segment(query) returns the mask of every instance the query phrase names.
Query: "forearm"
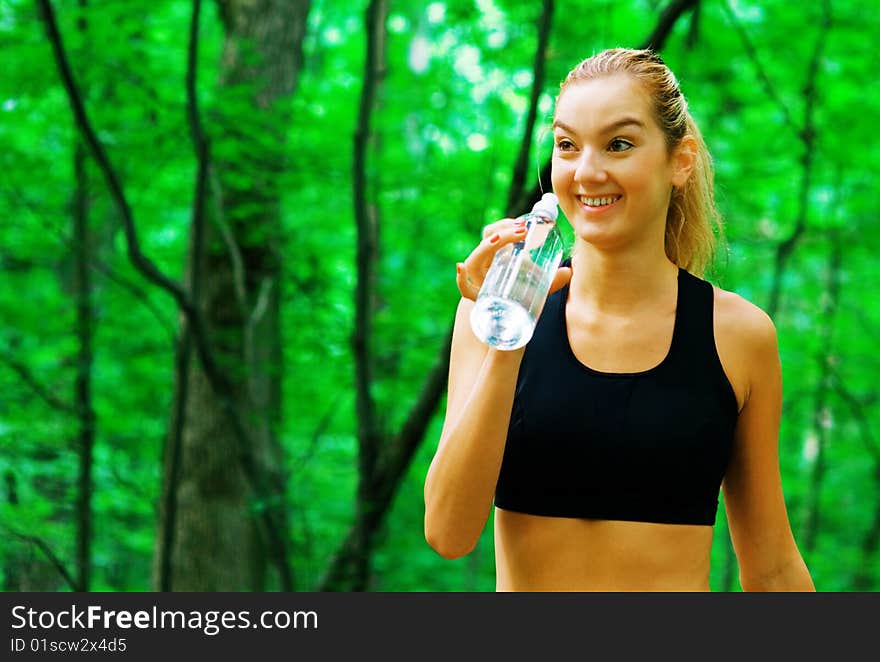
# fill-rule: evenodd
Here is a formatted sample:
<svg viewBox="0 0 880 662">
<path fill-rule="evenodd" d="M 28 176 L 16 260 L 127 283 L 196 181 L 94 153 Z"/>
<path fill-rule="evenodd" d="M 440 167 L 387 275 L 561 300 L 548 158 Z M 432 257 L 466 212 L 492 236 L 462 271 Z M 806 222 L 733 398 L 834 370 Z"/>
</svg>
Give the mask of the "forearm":
<svg viewBox="0 0 880 662">
<path fill-rule="evenodd" d="M 507 352 L 492 349 L 488 352 L 469 396 L 457 420 L 452 423 L 444 434 L 427 475 L 425 485 L 425 535 L 432 547 L 446 558 L 456 558 L 468 553 L 476 543 L 488 519 L 503 456 L 522 350 Z"/>
<path fill-rule="evenodd" d="M 741 583 L 744 591 L 753 592 L 812 592 L 816 590 L 809 571 L 800 554 L 790 559 L 775 570 L 759 577 L 751 579 L 741 578 Z"/>
</svg>

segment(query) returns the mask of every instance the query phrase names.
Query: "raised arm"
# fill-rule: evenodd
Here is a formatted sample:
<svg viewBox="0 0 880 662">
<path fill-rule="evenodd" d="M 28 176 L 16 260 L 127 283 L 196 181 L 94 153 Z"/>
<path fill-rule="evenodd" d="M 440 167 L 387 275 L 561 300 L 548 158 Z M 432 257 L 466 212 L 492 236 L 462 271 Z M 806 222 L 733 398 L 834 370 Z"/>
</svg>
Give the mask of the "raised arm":
<svg viewBox="0 0 880 662">
<path fill-rule="evenodd" d="M 474 304 L 470 299 L 462 298 L 457 311 L 451 351 L 446 414 L 438 448 L 430 466 L 425 483 L 425 537 L 433 549 L 446 558 L 453 559 L 469 553 L 475 545 L 489 517 L 501 464 L 519 367 L 524 350 L 502 351 L 488 348 L 475 337 L 470 328 L 469 316 Z"/>
<path fill-rule="evenodd" d="M 424 486 L 425 508 L 425 539 L 441 556 L 451 559 L 470 553 L 479 538 L 489 517 L 502 461 L 519 368 L 524 350 L 503 351 L 490 348 L 479 340 L 471 330 L 470 315 L 481 284 L 498 249 L 509 243 L 521 240 L 525 233 L 524 226 L 513 219 L 504 219 L 485 228 L 482 240 L 463 264 L 458 265 L 457 283 L 462 295 L 457 311 L 451 348 L 446 415 L 438 447 L 429 469 Z M 554 291 L 570 280 L 571 268 L 560 268 L 549 291 Z"/>
</svg>

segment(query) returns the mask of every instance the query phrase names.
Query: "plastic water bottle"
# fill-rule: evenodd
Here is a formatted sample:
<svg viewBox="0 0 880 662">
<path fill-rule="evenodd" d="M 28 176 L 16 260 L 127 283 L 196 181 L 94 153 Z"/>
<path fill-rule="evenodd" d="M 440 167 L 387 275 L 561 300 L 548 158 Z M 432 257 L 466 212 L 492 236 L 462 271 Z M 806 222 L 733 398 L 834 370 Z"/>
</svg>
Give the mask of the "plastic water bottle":
<svg viewBox="0 0 880 662">
<path fill-rule="evenodd" d="M 520 217 L 526 220 L 527 233 L 522 241 L 502 247 L 496 254 L 480 290 L 470 318 L 473 331 L 482 342 L 501 350 L 512 350 L 522 347 L 531 339 L 537 319 L 546 300 L 548 292 L 562 256 L 564 244 L 556 224 L 558 213 L 558 198 L 552 193 L 546 193 L 533 207 L 531 212 Z"/>
</svg>

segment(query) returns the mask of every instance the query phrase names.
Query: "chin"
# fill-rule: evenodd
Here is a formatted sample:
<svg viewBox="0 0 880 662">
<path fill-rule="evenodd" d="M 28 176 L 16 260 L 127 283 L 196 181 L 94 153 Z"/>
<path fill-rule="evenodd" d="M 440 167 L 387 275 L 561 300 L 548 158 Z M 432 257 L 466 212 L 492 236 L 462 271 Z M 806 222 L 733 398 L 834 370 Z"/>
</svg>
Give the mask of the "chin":
<svg viewBox="0 0 880 662">
<path fill-rule="evenodd" d="M 575 239 L 586 243 L 598 249 L 610 250 L 621 244 L 621 238 L 613 233 L 608 231 L 608 228 L 597 227 L 593 224 L 582 223 L 574 227 L 574 233 Z"/>
</svg>

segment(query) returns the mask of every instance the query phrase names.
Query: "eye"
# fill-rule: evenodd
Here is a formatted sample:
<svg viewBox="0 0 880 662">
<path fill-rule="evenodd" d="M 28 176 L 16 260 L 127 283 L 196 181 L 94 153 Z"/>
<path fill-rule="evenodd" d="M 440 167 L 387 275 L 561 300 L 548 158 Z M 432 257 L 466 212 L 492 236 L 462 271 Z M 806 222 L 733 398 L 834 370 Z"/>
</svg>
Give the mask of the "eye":
<svg viewBox="0 0 880 662">
<path fill-rule="evenodd" d="M 614 138 L 609 144 L 609 150 L 612 152 L 623 152 L 628 150 L 634 147 L 632 143 L 624 139 L 620 138 Z"/>
<path fill-rule="evenodd" d="M 562 137 L 556 140 L 556 148 L 560 151 L 571 151 L 575 147 L 573 142 L 566 138 Z"/>
</svg>

